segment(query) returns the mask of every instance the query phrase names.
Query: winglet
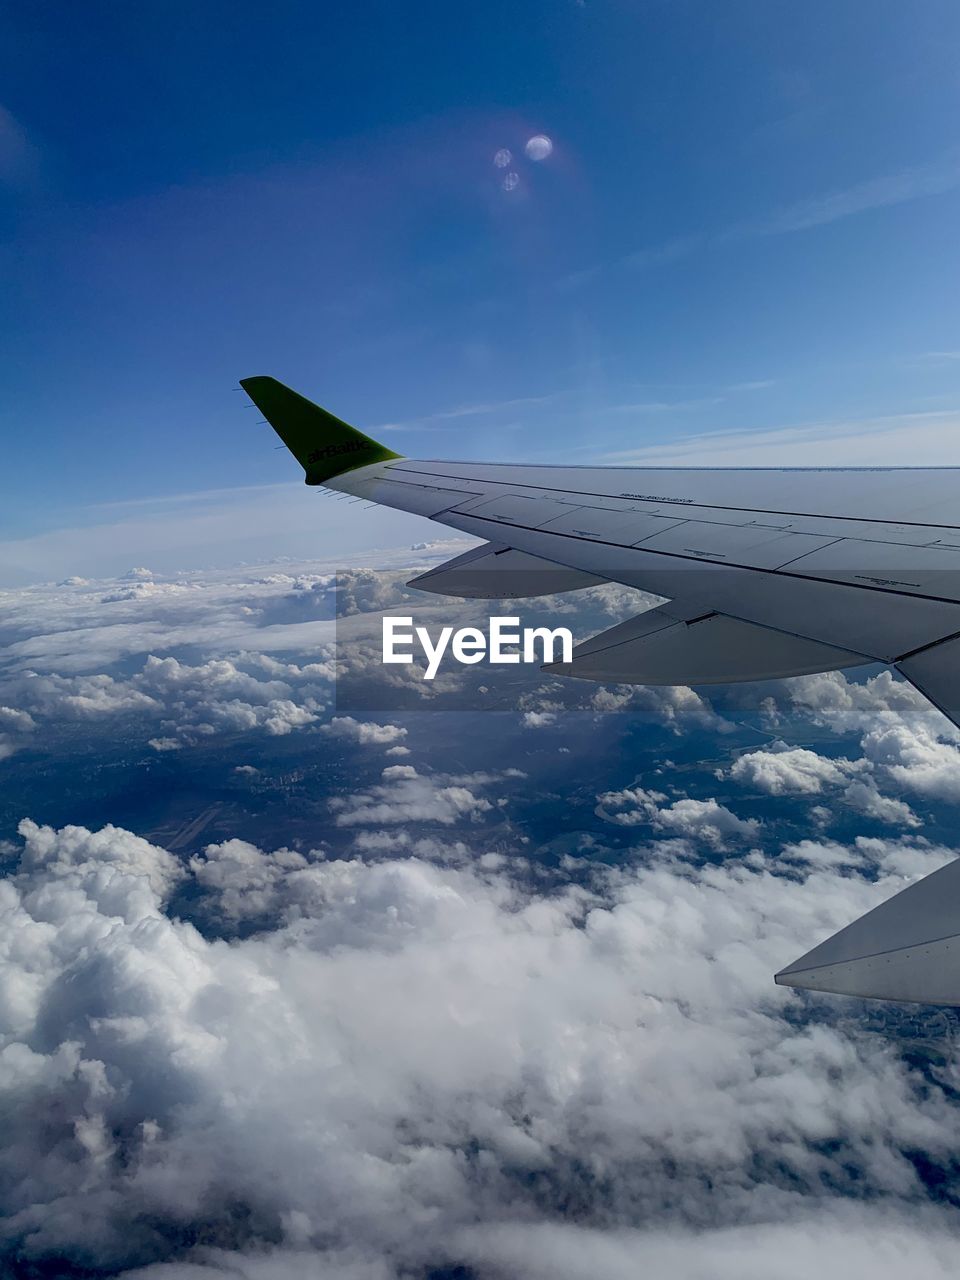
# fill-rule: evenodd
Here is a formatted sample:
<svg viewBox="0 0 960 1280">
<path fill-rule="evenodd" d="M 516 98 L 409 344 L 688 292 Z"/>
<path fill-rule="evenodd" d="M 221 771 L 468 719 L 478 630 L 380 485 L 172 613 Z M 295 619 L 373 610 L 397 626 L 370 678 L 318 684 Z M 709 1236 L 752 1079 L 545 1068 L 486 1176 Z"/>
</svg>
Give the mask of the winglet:
<svg viewBox="0 0 960 1280">
<path fill-rule="evenodd" d="M 256 376 L 240 379 L 240 385 L 304 468 L 306 484 L 316 485 L 344 472 L 402 456 L 390 450 L 271 377 Z"/>
</svg>

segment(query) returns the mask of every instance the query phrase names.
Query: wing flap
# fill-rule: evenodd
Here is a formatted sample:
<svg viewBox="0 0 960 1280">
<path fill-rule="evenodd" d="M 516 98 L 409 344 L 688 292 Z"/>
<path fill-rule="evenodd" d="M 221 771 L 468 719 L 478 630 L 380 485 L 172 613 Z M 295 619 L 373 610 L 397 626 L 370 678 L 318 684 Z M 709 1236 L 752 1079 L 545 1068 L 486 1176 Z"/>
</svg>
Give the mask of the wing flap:
<svg viewBox="0 0 960 1280">
<path fill-rule="evenodd" d="M 940 710 L 955 723 L 960 723 L 960 636 L 943 641 L 896 663 L 897 669 Z"/>
<path fill-rule="evenodd" d="M 512 599 L 548 595 L 597 585 L 607 580 L 581 570 L 565 567 L 498 543 L 487 543 L 449 561 L 411 580 L 407 585 L 420 590 L 459 597 L 483 599 Z"/>
<path fill-rule="evenodd" d="M 552 673 L 593 680 L 658 685 L 721 683 L 778 678 L 861 665 L 871 660 L 856 653 L 716 613 L 688 619 L 679 618 L 676 605 L 666 605 L 645 612 L 594 637 L 575 648 L 570 663 L 549 664 L 543 669 Z"/>
<path fill-rule="evenodd" d="M 960 858 L 913 884 L 843 929 L 774 976 L 779 985 L 854 996 L 943 1005 L 960 1005 Z"/>
</svg>

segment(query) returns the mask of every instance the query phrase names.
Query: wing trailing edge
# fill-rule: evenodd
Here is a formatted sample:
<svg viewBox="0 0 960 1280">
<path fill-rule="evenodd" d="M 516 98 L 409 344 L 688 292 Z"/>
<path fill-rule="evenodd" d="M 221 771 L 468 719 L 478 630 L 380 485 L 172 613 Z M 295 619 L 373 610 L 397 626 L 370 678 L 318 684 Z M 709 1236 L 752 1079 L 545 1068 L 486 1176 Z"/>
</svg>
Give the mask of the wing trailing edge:
<svg viewBox="0 0 960 1280">
<path fill-rule="evenodd" d="M 863 655 L 714 612 L 686 619 L 677 603 L 673 602 L 642 613 L 595 636 L 573 649 L 572 662 L 548 664 L 543 669 L 554 674 L 600 681 L 660 685 L 724 683 L 779 678 L 868 664 L 872 659 Z"/>
</svg>

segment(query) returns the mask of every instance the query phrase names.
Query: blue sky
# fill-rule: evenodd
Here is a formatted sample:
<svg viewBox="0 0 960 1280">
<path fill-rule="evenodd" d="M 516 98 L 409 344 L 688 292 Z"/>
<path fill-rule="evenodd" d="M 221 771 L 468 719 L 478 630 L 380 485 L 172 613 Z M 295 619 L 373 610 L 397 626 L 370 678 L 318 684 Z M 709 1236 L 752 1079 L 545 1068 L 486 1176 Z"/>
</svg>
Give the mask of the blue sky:
<svg viewBox="0 0 960 1280">
<path fill-rule="evenodd" d="M 956 309 L 960 180 L 958 10 L 953 3 L 622 3 L 531 0 L 475 6 L 168 3 L 11 4 L 0 15 L 0 324 L 4 397 L 0 418 L 9 481 L 0 518 L 1 561 L 16 568 L 19 541 L 110 523 L 119 501 L 160 529 L 170 496 L 292 482 L 290 461 L 231 388 L 244 374 L 271 372 L 411 455 L 571 461 L 960 461 L 960 329 Z M 552 155 L 531 162 L 523 145 L 538 133 L 553 140 Z M 339 511 L 340 535 L 353 546 L 361 515 Z M 268 539 L 270 550 L 302 551 L 301 533 Z M 514 157 L 504 170 L 493 163 L 500 148 Z"/>
</svg>

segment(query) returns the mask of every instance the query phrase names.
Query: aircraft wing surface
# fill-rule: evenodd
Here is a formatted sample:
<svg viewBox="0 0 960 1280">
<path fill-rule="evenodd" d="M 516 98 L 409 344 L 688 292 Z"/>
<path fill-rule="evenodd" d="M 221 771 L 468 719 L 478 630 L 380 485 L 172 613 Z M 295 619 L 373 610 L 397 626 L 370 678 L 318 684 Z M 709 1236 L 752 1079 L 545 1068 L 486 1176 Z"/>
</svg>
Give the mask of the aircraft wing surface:
<svg viewBox="0 0 960 1280">
<path fill-rule="evenodd" d="M 956 724 L 960 718 L 960 468 L 715 468 L 539 466 L 409 459 L 399 456 L 271 378 L 254 376 L 240 383 L 304 468 L 305 481 L 419 515 L 483 540 L 485 544 L 414 581 L 421 589 L 479 598 L 535 596 L 611 580 L 658 594 L 666 602 L 596 636 L 575 648 L 571 661 L 547 668 L 555 674 L 616 683 L 681 684 L 753 680 L 882 663 L 892 664 Z M 828 980 L 836 966 L 819 965 L 805 971 L 804 986 Z"/>
<path fill-rule="evenodd" d="M 489 545 L 423 576 L 417 584 L 427 590 L 493 599 L 544 594 L 610 579 L 663 596 L 668 603 L 581 645 L 570 663 L 552 667 L 556 673 L 596 680 L 661 684 L 743 681 L 884 662 L 894 665 L 956 723 L 960 714 L 960 469 L 902 468 L 619 468 L 536 466 L 415 460 L 398 456 L 270 378 L 250 378 L 241 383 L 305 468 L 306 481 L 416 514 L 487 541 Z"/>
</svg>

